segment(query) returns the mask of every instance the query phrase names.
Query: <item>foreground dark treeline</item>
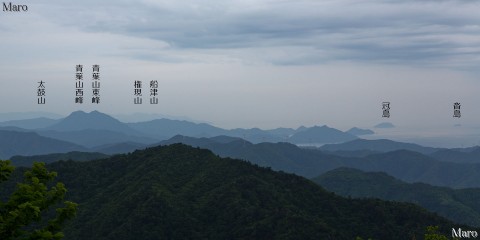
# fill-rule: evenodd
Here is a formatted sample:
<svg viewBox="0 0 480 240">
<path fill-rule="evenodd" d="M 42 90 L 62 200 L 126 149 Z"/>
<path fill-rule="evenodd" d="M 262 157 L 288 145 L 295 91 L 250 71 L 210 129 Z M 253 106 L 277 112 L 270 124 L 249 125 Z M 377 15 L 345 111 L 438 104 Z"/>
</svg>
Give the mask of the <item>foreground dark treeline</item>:
<svg viewBox="0 0 480 240">
<path fill-rule="evenodd" d="M 46 166 L 50 169 L 58 172 L 58 181 L 64 182 L 68 190 L 67 199 L 79 203 L 78 216 L 65 227 L 66 239 L 269 239 L 353 239 L 357 237 L 379 239 L 422 239 L 426 226 L 435 225 L 447 234 L 458 225 L 412 204 L 374 200 L 356 200 L 343 198 L 327 192 L 313 182 L 302 177 L 252 165 L 248 162 L 217 157 L 209 151 L 178 144 L 152 148 L 125 155 L 117 155 L 109 158 L 85 162 L 61 161 Z M 21 176 L 20 168 L 11 181 L 2 185 L 2 196 L 10 191 Z"/>
</svg>

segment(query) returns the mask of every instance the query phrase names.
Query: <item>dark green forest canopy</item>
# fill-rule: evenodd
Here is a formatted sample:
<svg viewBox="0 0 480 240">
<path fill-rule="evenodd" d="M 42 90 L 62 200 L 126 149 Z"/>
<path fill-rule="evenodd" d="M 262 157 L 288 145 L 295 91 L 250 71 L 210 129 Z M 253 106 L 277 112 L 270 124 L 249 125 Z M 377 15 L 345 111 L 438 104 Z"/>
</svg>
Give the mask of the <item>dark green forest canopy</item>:
<svg viewBox="0 0 480 240">
<path fill-rule="evenodd" d="M 77 218 L 69 223 L 64 231 L 67 239 L 272 239 L 353 239 L 358 236 L 367 239 L 410 239 L 414 234 L 417 239 L 421 239 L 427 226 L 431 225 L 440 226 L 440 230 L 446 233 L 459 226 L 412 204 L 408 204 L 375 200 L 355 200 L 343 198 L 328 192 L 309 180 L 301 177 L 256 166 L 244 161 L 221 158 L 206 150 L 195 148 L 180 144 L 174 144 L 169 146 L 156 147 L 123 155 L 118 155 L 105 159 L 84 162 L 62 161 L 47 165 L 48 169 L 58 172 L 58 180 L 64 183 L 68 190 L 66 199 L 79 203 Z M 15 185 L 11 182 L 2 185 L 2 193 Z M 14 175 L 21 175 L 19 170 Z"/>
</svg>

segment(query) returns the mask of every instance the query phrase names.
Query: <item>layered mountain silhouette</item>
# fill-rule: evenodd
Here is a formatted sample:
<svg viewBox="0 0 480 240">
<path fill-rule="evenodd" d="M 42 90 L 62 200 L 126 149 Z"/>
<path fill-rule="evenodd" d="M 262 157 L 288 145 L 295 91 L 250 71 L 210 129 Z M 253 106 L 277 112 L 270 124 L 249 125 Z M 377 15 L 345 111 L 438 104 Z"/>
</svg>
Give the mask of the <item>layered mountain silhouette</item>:
<svg viewBox="0 0 480 240">
<path fill-rule="evenodd" d="M 5 122 L 0 122 L 0 128 L 18 131 L 34 131 L 43 136 L 73 143 L 89 148 L 97 148 L 101 146 L 117 144 L 127 142 L 133 143 L 137 145 L 146 144 L 150 144 L 179 135 L 195 137 L 213 137 L 222 135 L 242 138 L 253 143 L 268 142 L 289 142 L 299 144 L 305 144 L 312 143 L 317 144 L 345 142 L 357 138 L 354 135 L 332 128 L 325 126 L 320 127 L 316 126 L 309 128 L 305 127 L 301 127 L 297 129 L 285 128 L 279 128 L 268 130 L 263 130 L 258 128 L 244 129 L 239 128 L 229 130 L 220 128 L 204 123 L 195 123 L 179 120 L 160 119 L 144 122 L 128 123 L 124 123 L 106 114 L 96 111 L 88 113 L 81 111 L 72 112 L 69 116 L 57 120 L 46 118 L 41 118 L 17 120 L 13 120 Z"/>
<path fill-rule="evenodd" d="M 363 140 L 357 136 L 374 133 L 367 129 L 353 128 L 346 132 L 325 126 L 269 129 L 222 129 L 205 123 L 199 124 L 186 121 L 161 119 L 146 122 L 124 123 L 105 114 L 95 111 L 88 113 L 78 111 L 58 120 L 47 118 L 12 120 L 0 123 L 0 159 L 11 158 L 15 166 L 30 166 L 35 160 L 51 163 L 48 167 L 59 172 L 59 178 L 69 189 L 68 197 L 82 204 L 78 216 L 66 229 L 67 239 L 185 239 L 285 238 L 306 239 L 354 239 L 358 237 L 380 239 L 411 239 L 414 234 L 420 239 L 427 225 L 438 225 L 447 232 L 457 225 L 410 204 L 369 199 L 357 200 L 346 199 L 327 192 L 303 177 L 311 179 L 333 191 L 345 196 L 410 202 L 417 204 L 459 223 L 480 226 L 480 210 L 477 206 L 478 189 L 459 189 L 480 187 L 480 147 L 451 149 L 435 148 L 383 139 L 379 140 Z M 15 185 L 13 181 L 0 188 L 0 195 Z M 20 169 L 13 178 L 18 180 L 21 175 Z M 308 145 L 325 144 L 318 149 Z"/>
<path fill-rule="evenodd" d="M 95 111 L 88 113 L 82 111 L 78 111 L 72 113 L 68 116 L 60 120 L 51 126 L 36 130 L 40 135 L 49 137 L 78 144 L 86 147 L 91 148 L 103 145 L 130 141 L 147 144 L 160 140 L 158 139 L 148 137 L 125 124 L 105 114 Z"/>
<path fill-rule="evenodd" d="M 337 144 L 327 144 L 318 149 L 303 149 L 288 143 L 265 143 L 255 144 L 238 137 L 224 136 L 209 138 L 194 138 L 183 136 L 178 136 L 163 142 L 159 140 L 141 135 L 140 130 L 120 122 L 104 114 L 97 112 L 86 113 L 82 112 L 77 112 L 46 129 L 57 129 L 55 130 L 36 130 L 38 134 L 24 130 L 23 135 L 19 131 L 0 131 L 0 137 L 5 143 L 0 149 L 0 157 L 7 158 L 16 155 L 23 155 L 27 156 L 54 153 L 65 153 L 73 151 L 94 152 L 100 152 L 106 154 L 115 154 L 129 152 L 149 146 L 178 142 L 209 149 L 223 157 L 231 157 L 244 159 L 256 164 L 311 178 L 338 167 L 350 167 L 368 171 L 382 171 L 407 182 L 419 181 L 434 185 L 451 187 L 455 188 L 480 186 L 477 180 L 479 176 L 479 166 L 474 160 L 477 153 L 476 148 L 447 150 L 459 157 L 463 155 L 462 159 L 441 153 L 447 149 L 430 148 L 414 144 L 397 142 L 389 140 L 373 140 L 355 139 L 348 142 Z M 325 136 L 329 136 L 331 141 L 339 140 L 335 136 L 351 138 L 356 136 L 347 135 L 338 130 L 325 126 L 309 128 L 299 128 L 288 138 L 292 140 L 304 139 L 311 134 L 319 134 L 315 141 L 323 141 Z M 110 129 L 119 128 L 123 131 L 95 129 L 96 127 L 108 125 Z M 267 131 L 286 133 L 290 133 L 293 129 L 278 129 Z M 199 126 L 204 130 L 211 128 L 204 124 L 194 125 L 182 122 L 192 127 Z M 139 133 L 140 135 L 128 135 L 124 132 Z M 259 128 L 249 131 L 262 132 Z M 89 123 L 79 123 L 83 121 L 89 121 Z M 452 176 L 445 179 L 445 175 Z M 15 129 L 15 127 L 2 127 Z M 154 126 L 154 122 L 148 122 Z"/>
<path fill-rule="evenodd" d="M 106 114 L 95 111 L 88 113 L 81 111 L 77 111 L 72 113 L 68 116 L 56 123 L 44 129 L 45 130 L 66 132 L 84 130 L 90 129 L 99 130 L 106 130 L 123 133 L 129 135 L 139 135 L 139 132 L 133 129 L 127 125 Z"/>
<path fill-rule="evenodd" d="M 118 143 L 102 145 L 91 149 L 93 151 L 111 155 L 116 154 L 134 152 L 132 151 L 143 149 L 147 147 L 147 145 L 138 143 L 136 142 L 121 142 L 123 143 Z"/>
<path fill-rule="evenodd" d="M 373 155 L 366 157 L 369 161 L 364 165 L 349 165 L 358 169 L 366 171 L 379 171 L 384 172 L 394 177 L 410 183 L 415 182 L 420 182 L 427 183 L 432 185 L 456 188 L 461 188 L 480 187 L 479 178 L 480 180 L 480 164 L 476 163 L 467 164 L 463 164 L 448 162 L 443 162 L 417 152 L 401 150 Z"/>
<path fill-rule="evenodd" d="M 38 131 L 38 134 L 44 136 L 70 142 L 90 148 L 94 149 L 106 145 L 110 145 L 125 142 L 136 142 L 138 145 L 143 144 L 148 144 L 159 141 L 155 139 L 144 136 L 136 136 L 128 135 L 124 133 L 110 130 L 92 129 L 83 129 L 85 130 L 65 131 Z"/>
<path fill-rule="evenodd" d="M 373 140 L 357 139 L 355 140 L 339 144 L 327 144 L 321 147 L 320 146 L 320 150 L 332 152 L 337 151 L 350 151 L 367 150 L 377 152 L 387 152 L 399 150 L 406 150 L 413 151 L 425 154 L 430 154 L 435 152 L 439 150 L 438 148 L 426 147 L 416 144 L 399 142 L 385 139 Z"/>
<path fill-rule="evenodd" d="M 11 126 L 20 128 L 24 129 L 28 129 L 30 130 L 44 128 L 51 126 L 59 122 L 60 120 L 53 119 L 42 117 L 38 118 L 29 119 L 17 120 L 13 120 L 2 122 L 0 122 L 0 126 Z"/>
<path fill-rule="evenodd" d="M 369 135 L 374 134 L 374 131 L 367 129 L 362 129 L 355 127 L 352 128 L 345 132 L 355 136 Z"/>
<path fill-rule="evenodd" d="M 289 142 L 301 144 L 312 143 L 336 143 L 350 141 L 358 138 L 351 134 L 343 132 L 325 125 L 320 127 L 318 126 L 312 127 L 296 133 L 291 136 L 288 140 Z"/>
<path fill-rule="evenodd" d="M 60 119 L 64 116 L 62 116 L 58 114 L 47 112 L 36 111 L 32 112 L 1 112 L 0 115 L 0 120 L 1 122 L 10 121 L 25 120 L 39 118 L 56 119 Z"/>
<path fill-rule="evenodd" d="M 40 136 L 39 134 L 32 132 L 21 132 L 4 130 L 0 130 L 0 159 L 7 159 L 15 155 L 22 155 L 26 156 L 37 155 L 52 153 L 64 153 L 72 151 L 88 151 L 85 147 L 68 142 L 63 141 L 51 138 Z"/>
<path fill-rule="evenodd" d="M 186 121 L 177 120 L 161 119 L 149 121 L 145 122 L 131 123 L 126 124 L 131 128 L 143 133 L 144 134 L 151 137 L 162 138 L 168 138 L 172 137 L 176 135 L 186 135 L 196 137 L 211 137 L 219 135 L 224 135 L 227 131 L 223 129 L 212 126 L 208 124 L 203 123 L 199 124 Z"/>
<path fill-rule="evenodd" d="M 440 161 L 432 157 L 416 152 L 402 149 L 384 153 L 368 154 L 356 157 L 335 155 L 330 152 L 313 149 L 305 149 L 289 143 L 267 143 L 253 144 L 242 139 L 233 138 L 229 141 L 220 142 L 207 138 L 194 138 L 182 136 L 177 136 L 169 140 L 160 142 L 161 146 L 176 143 L 182 143 L 196 147 L 206 148 L 223 157 L 229 157 L 243 159 L 261 166 L 270 167 L 275 170 L 293 173 L 309 178 L 315 177 L 321 174 L 339 167 L 348 167 L 368 171 L 381 171 L 407 182 L 422 182 L 438 186 L 445 186 L 455 188 L 480 187 L 480 182 L 476 181 L 480 178 L 480 164 L 475 163 L 463 164 Z"/>
<path fill-rule="evenodd" d="M 480 163 L 480 148 L 475 148 L 470 151 L 467 152 L 458 150 L 450 149 L 443 149 L 430 154 L 430 156 L 441 161 L 460 163 Z"/>
<path fill-rule="evenodd" d="M 409 184 L 394 178 L 382 172 L 364 172 L 359 170 L 348 168 L 340 168 L 325 173 L 318 177 L 312 180 L 330 191 L 332 191 L 342 196 L 348 196 L 356 198 L 377 198 L 385 200 L 390 200 L 415 203 L 429 210 L 454 221 L 474 226 L 480 226 L 480 207 L 478 203 L 480 196 L 480 189 L 476 188 L 454 190 L 449 188 L 432 186 L 427 184 L 419 183 Z"/>
</svg>

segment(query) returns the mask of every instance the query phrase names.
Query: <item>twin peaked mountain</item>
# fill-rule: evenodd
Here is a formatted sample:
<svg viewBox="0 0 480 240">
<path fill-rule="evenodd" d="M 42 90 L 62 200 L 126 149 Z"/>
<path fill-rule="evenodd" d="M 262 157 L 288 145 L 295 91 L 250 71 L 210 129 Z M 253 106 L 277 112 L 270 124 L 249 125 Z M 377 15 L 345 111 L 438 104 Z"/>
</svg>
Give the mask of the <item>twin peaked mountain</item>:
<svg viewBox="0 0 480 240">
<path fill-rule="evenodd" d="M 29 155 L 75 151 L 97 151 L 110 153 L 121 144 L 124 148 L 133 150 L 141 146 L 151 145 L 178 135 L 194 137 L 213 137 L 222 135 L 242 138 L 252 143 L 267 142 L 289 142 L 297 144 L 320 143 L 338 143 L 358 139 L 355 135 L 325 126 L 308 128 L 302 127 L 297 129 L 283 128 L 268 130 L 262 130 L 257 128 L 249 129 L 237 129 L 227 130 L 203 123 L 164 119 L 160 119 L 143 122 L 129 123 L 124 123 L 106 114 L 96 111 L 88 113 L 77 111 L 64 118 L 56 120 L 47 118 L 40 118 L 8 121 L 0 123 L 0 142 L 14 142 L 19 146 L 16 148 L 0 149 L 0 158 L 8 158 L 14 155 Z M 29 149 L 28 152 L 23 152 L 19 149 Z M 359 133 L 358 129 L 353 129 L 352 132 Z M 35 147 L 37 141 L 42 143 Z M 23 143 L 28 143 L 28 145 L 21 147 Z"/>
</svg>

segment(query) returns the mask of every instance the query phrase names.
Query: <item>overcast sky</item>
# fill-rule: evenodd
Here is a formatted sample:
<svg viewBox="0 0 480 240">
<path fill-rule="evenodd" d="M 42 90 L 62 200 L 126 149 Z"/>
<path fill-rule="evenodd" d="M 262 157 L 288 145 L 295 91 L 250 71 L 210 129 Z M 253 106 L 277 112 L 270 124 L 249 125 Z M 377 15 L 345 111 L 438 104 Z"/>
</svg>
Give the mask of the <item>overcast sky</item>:
<svg viewBox="0 0 480 240">
<path fill-rule="evenodd" d="M 212 123 L 224 128 L 247 127 L 270 128 L 327 125 L 345 130 L 352 126 L 369 127 L 387 120 L 382 117 L 382 101 L 391 101 L 391 122 L 399 126 L 429 126 L 433 124 L 452 126 L 457 123 L 474 124 L 480 121 L 480 1 L 376 0 L 364 1 L 342 0 L 215 0 L 161 1 L 148 0 L 130 1 L 126 0 L 104 1 L 36 0 L 11 2 L 28 5 L 28 12 L 0 12 L 0 112 L 47 111 L 64 115 L 77 110 L 97 110 L 110 114 L 121 114 L 139 112 L 183 116 Z M 78 63 L 86 66 L 85 97 L 91 97 L 90 78 L 92 64 L 100 64 L 101 104 L 75 104 L 75 67 Z M 159 105 L 153 105 L 148 103 L 149 80 L 159 80 Z M 134 80 L 144 81 L 144 103 L 140 105 L 133 104 Z M 47 104 L 38 106 L 36 90 L 40 80 L 45 81 Z M 453 102 L 462 103 L 462 115 L 460 119 L 453 118 Z"/>
</svg>

